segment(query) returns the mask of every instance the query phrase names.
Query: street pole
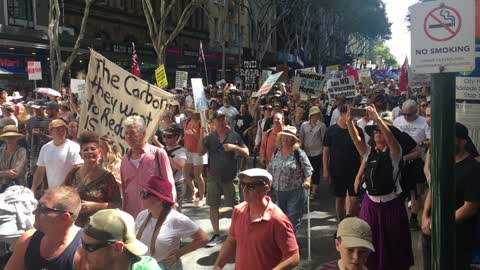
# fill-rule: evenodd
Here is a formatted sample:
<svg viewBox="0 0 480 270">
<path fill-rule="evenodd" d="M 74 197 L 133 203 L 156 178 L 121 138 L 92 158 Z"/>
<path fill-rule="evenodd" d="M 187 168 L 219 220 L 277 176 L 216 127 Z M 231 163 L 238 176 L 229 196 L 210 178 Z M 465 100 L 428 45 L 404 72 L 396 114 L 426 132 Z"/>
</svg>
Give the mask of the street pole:
<svg viewBox="0 0 480 270">
<path fill-rule="evenodd" d="M 455 190 L 454 167 L 455 161 L 454 157 L 455 153 L 454 149 L 455 127 L 455 73 L 437 73 L 432 75 L 432 147 L 431 151 L 432 163 L 431 175 L 432 209 L 432 266 L 434 270 L 448 270 L 455 269 L 455 222 L 454 218 L 455 208 Z"/>
</svg>

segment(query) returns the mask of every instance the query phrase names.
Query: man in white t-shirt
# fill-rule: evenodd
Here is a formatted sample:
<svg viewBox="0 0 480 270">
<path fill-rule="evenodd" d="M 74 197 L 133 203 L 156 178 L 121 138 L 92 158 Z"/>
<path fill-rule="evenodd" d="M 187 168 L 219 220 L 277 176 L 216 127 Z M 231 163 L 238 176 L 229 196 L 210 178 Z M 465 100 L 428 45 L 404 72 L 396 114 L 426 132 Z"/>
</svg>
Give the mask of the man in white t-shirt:
<svg viewBox="0 0 480 270">
<path fill-rule="evenodd" d="M 80 156 L 80 146 L 76 143 L 66 138 L 66 134 L 67 124 L 61 119 L 54 119 L 49 125 L 49 132 L 52 137 L 52 141 L 49 142 L 42 146 L 37 163 L 37 167 L 33 179 L 32 190 L 35 194 L 44 180 L 46 174 L 47 177 L 48 187 L 50 188 L 62 185 L 64 181 L 65 177 L 72 168 L 83 163 L 83 161 Z"/>
<path fill-rule="evenodd" d="M 172 169 L 173 174 L 175 183 L 175 188 L 177 193 L 177 197 L 176 201 L 178 205 L 177 211 L 181 212 L 182 206 L 182 201 L 185 195 L 186 189 L 184 179 L 184 169 L 187 159 L 186 153 L 186 149 L 180 145 L 177 144 L 181 132 L 178 128 L 172 127 L 163 130 L 163 140 L 165 144 L 165 150 L 169 158 L 170 165 Z"/>
<path fill-rule="evenodd" d="M 237 109 L 230 104 L 232 104 L 232 100 L 230 96 L 229 95 L 225 95 L 223 98 L 223 106 L 219 109 L 226 117 L 227 122 L 230 128 L 234 129 L 234 120 L 235 118 L 239 113 Z"/>
<path fill-rule="evenodd" d="M 394 126 L 404 132 L 408 134 L 419 144 L 423 143 L 427 138 L 427 133 L 428 125 L 426 120 L 424 117 L 417 114 L 418 110 L 417 102 L 413 100 L 409 99 L 403 103 L 402 110 L 402 115 L 394 120 Z"/>
</svg>

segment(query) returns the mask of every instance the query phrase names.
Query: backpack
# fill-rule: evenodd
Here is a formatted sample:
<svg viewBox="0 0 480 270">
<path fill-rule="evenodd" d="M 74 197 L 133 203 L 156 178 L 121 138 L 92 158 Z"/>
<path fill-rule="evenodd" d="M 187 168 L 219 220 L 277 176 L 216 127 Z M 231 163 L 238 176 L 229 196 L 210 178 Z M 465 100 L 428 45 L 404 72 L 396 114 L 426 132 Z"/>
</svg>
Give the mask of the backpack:
<svg viewBox="0 0 480 270">
<path fill-rule="evenodd" d="M 396 190 L 396 182 L 399 181 L 400 175 L 400 168 L 394 180 L 393 173 L 394 167 L 393 167 L 389 148 L 385 151 L 377 151 L 372 148 L 368 157 L 366 166 L 365 171 L 365 180 L 367 188 L 369 195 L 376 196 L 380 196 L 390 194 Z"/>
</svg>

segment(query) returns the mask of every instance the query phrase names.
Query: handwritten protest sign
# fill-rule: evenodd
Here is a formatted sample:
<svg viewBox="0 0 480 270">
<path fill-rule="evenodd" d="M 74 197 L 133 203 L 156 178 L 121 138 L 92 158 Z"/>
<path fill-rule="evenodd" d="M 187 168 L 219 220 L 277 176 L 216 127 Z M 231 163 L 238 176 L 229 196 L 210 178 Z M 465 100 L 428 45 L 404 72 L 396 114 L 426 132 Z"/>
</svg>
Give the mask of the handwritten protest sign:
<svg viewBox="0 0 480 270">
<path fill-rule="evenodd" d="M 192 78 L 191 80 L 192 90 L 194 98 L 194 103 L 196 112 L 200 112 L 207 111 L 208 109 L 208 101 L 205 94 L 204 89 L 203 83 L 201 78 Z"/>
<path fill-rule="evenodd" d="M 321 73 L 310 72 L 302 70 L 298 71 L 293 83 L 292 92 L 299 92 L 306 95 L 308 94 L 312 95 L 316 94 L 320 95 L 324 87 L 325 82 L 325 78 Z"/>
<path fill-rule="evenodd" d="M 86 81 L 85 80 L 77 79 L 71 79 L 70 82 L 70 88 L 72 93 L 77 94 L 80 96 L 84 94 Z"/>
<path fill-rule="evenodd" d="M 128 145 L 125 140 L 123 121 L 126 117 L 133 115 L 137 115 L 143 118 L 146 124 L 146 140 L 150 140 L 155 133 L 162 115 L 168 104 L 173 99 L 173 95 L 145 82 L 123 69 L 93 50 L 91 50 L 85 92 L 86 98 L 86 102 L 82 104 L 79 131 L 81 132 L 87 130 L 96 132 L 100 135 L 109 135 L 119 144 L 123 153 L 128 149 Z"/>
<path fill-rule="evenodd" d="M 267 94 L 279 78 L 282 76 L 283 72 L 283 71 L 274 74 L 268 77 L 261 87 L 258 92 L 258 94 L 263 95 Z"/>
<path fill-rule="evenodd" d="M 346 98 L 350 98 L 354 97 L 358 95 L 355 85 L 355 80 L 353 76 L 349 76 L 344 78 L 336 79 L 329 79 L 326 84 L 327 90 L 328 95 L 330 100 L 334 99 L 339 96 L 343 96 Z"/>
<path fill-rule="evenodd" d="M 359 73 L 360 80 L 364 86 L 369 86 L 371 82 L 371 73 L 370 69 L 361 69 Z"/>
<path fill-rule="evenodd" d="M 311 67 L 307 68 L 299 69 L 295 70 L 295 75 L 296 77 L 298 72 L 304 72 L 302 71 L 308 72 L 312 72 L 316 73 L 316 68 L 314 67 Z"/>
<path fill-rule="evenodd" d="M 180 71 L 176 71 L 176 75 L 175 88 L 182 89 L 187 87 L 188 73 L 189 72 Z"/>
<path fill-rule="evenodd" d="M 258 77 L 260 76 L 260 72 L 258 68 L 258 64 L 256 60 L 250 60 L 248 61 L 244 61 L 242 62 L 240 71 L 240 75 L 243 79 L 243 89 L 246 90 L 253 91 L 257 90 L 258 86 Z"/>
<path fill-rule="evenodd" d="M 157 84 L 158 87 L 163 88 L 167 86 L 168 84 L 167 76 L 166 75 L 165 71 L 165 67 L 162 63 L 155 71 L 155 76 Z"/>
</svg>

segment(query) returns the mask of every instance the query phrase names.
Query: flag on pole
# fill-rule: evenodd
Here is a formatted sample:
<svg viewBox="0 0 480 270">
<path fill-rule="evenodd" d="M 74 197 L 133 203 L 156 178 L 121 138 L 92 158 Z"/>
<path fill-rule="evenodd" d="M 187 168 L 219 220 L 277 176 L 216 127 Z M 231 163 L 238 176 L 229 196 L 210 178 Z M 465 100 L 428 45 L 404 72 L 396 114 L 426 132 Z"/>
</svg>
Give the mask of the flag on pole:
<svg viewBox="0 0 480 270">
<path fill-rule="evenodd" d="M 132 42 L 133 51 L 132 52 L 132 67 L 130 72 L 134 75 L 139 78 L 141 77 L 139 66 L 137 60 L 137 53 L 135 48 L 135 44 Z"/>
<path fill-rule="evenodd" d="M 304 68 L 306 63 L 305 62 L 305 55 L 303 47 L 302 46 L 299 50 L 297 57 L 297 62 L 302 66 L 300 67 Z"/>
<path fill-rule="evenodd" d="M 405 57 L 405 60 L 401 68 L 401 72 L 400 77 L 398 93 L 400 96 L 401 92 L 405 92 L 407 91 L 408 83 L 408 59 L 409 58 Z"/>
<path fill-rule="evenodd" d="M 202 41 L 200 41 L 199 51 L 198 60 L 199 63 L 203 63 L 205 62 L 205 58 L 204 54 L 203 49 Z"/>
</svg>

